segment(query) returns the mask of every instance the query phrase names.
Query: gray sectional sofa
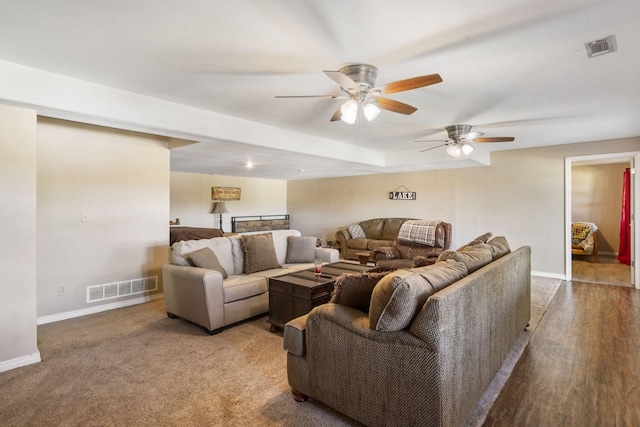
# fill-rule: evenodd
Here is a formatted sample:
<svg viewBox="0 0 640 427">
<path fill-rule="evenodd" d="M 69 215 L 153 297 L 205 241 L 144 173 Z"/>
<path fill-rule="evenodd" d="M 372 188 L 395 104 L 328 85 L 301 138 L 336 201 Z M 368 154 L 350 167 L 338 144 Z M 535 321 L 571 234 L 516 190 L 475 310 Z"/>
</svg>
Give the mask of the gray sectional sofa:
<svg viewBox="0 0 640 427">
<path fill-rule="evenodd" d="M 310 396 L 368 426 L 462 426 L 499 369 L 516 340 L 526 327 L 530 317 L 530 247 L 525 246 L 511 252 L 504 237 L 487 242 L 477 242 L 458 251 L 445 251 L 436 263 L 430 266 L 392 272 L 343 276 L 338 280 L 331 302 L 315 308 L 308 314 L 293 320 L 284 327 L 284 346 L 287 351 L 288 380 L 298 401 Z"/>
</svg>

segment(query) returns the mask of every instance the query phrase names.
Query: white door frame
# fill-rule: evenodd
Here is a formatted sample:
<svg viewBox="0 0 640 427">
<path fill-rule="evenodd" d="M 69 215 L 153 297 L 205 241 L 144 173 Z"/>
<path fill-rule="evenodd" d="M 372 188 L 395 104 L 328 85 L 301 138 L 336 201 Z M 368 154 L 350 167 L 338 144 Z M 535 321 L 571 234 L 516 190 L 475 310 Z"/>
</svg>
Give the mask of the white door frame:
<svg viewBox="0 0 640 427">
<path fill-rule="evenodd" d="M 634 172 L 640 163 L 640 152 L 626 152 L 624 153 L 614 153 L 591 155 L 568 157 L 565 158 L 565 276 L 566 280 L 571 280 L 572 276 L 571 229 L 571 189 L 572 167 L 574 162 L 595 161 L 602 161 L 604 162 L 618 159 L 622 162 L 630 161 L 631 173 L 631 187 L 630 191 L 631 205 L 631 249 L 632 275 L 631 279 L 636 288 L 640 290 L 640 281 L 638 263 L 638 243 L 640 240 L 640 232 L 635 224 L 635 219 L 639 213 L 639 207 L 640 203 L 636 203 L 636 200 L 640 200 L 640 174 Z"/>
</svg>

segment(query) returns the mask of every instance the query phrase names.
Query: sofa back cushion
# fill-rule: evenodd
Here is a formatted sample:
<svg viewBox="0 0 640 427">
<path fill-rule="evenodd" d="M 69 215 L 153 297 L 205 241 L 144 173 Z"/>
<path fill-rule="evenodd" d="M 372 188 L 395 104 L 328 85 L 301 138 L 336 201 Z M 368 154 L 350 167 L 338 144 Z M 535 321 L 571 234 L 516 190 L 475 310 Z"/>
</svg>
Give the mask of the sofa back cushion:
<svg viewBox="0 0 640 427">
<path fill-rule="evenodd" d="M 378 219 L 373 219 L 362 221 L 359 223 L 366 235 L 366 238 L 371 239 L 381 239 L 384 225 L 384 218 L 376 218 Z"/>
<path fill-rule="evenodd" d="M 411 219 L 408 218 L 384 218 L 384 224 L 383 229 L 381 237 L 382 240 L 388 240 L 392 241 L 396 239 L 399 230 L 403 223 Z"/>
<path fill-rule="evenodd" d="M 409 326 L 418 312 L 430 296 L 443 288 L 467 275 L 467 269 L 464 263 L 451 260 L 446 262 L 438 263 L 429 266 L 407 270 L 399 270 L 387 275 L 380 280 L 375 287 L 372 294 L 369 311 L 369 319 L 371 329 L 388 332 L 401 330 Z"/>
<path fill-rule="evenodd" d="M 446 250 L 440 254 L 437 260 L 437 263 L 451 259 L 457 261 L 464 263 L 467 268 L 469 274 L 490 263 L 493 259 L 492 251 L 489 245 L 485 243 L 478 243 L 472 246 L 469 246 L 460 251 Z"/>
<path fill-rule="evenodd" d="M 190 253 L 205 248 L 210 248 L 215 254 L 220 264 L 228 274 L 238 274 L 234 266 L 234 259 L 232 253 L 231 239 L 224 237 L 215 237 L 217 238 L 183 241 L 177 242 L 172 245 L 172 258 L 175 262 L 179 256 L 185 257 Z"/>
<path fill-rule="evenodd" d="M 491 249 L 493 261 L 501 257 L 510 253 L 510 248 L 508 242 L 504 236 L 498 236 L 486 242 Z"/>
</svg>

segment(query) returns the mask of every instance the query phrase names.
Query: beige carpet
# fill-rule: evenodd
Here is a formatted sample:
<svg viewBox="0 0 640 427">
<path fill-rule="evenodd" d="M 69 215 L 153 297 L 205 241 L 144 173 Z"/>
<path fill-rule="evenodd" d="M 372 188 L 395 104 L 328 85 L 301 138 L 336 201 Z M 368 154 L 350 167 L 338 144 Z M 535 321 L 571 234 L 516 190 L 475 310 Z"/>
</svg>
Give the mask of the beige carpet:
<svg viewBox="0 0 640 427">
<path fill-rule="evenodd" d="M 167 319 L 162 301 L 150 303 L 40 326 L 38 344 L 43 362 L 0 374 L 0 426 L 133 426 L 349 426 L 358 424 L 318 402 L 296 403 L 291 396 L 286 377 L 286 356 L 282 346 L 282 334 L 270 333 L 265 316 L 236 326 L 214 336 L 208 336 L 199 327 L 178 319 Z M 531 329 L 535 327 L 551 299 L 560 282 L 534 277 L 532 287 L 532 316 Z M 482 422 L 495 398 L 484 396 L 474 417 Z M 490 390 L 499 392 L 503 383 L 492 384 Z M 503 366 L 502 377 L 512 371 Z"/>
</svg>

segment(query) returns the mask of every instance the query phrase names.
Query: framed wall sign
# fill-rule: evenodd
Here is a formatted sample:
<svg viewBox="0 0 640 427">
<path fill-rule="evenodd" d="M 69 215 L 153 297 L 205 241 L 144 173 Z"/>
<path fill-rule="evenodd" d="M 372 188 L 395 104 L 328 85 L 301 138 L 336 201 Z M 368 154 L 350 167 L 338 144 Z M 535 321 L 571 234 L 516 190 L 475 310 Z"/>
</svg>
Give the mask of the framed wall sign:
<svg viewBox="0 0 640 427">
<path fill-rule="evenodd" d="M 226 201 L 237 200 L 241 200 L 241 188 L 237 187 L 212 187 L 212 200 Z"/>
<path fill-rule="evenodd" d="M 416 200 L 416 196 L 417 196 L 416 192 L 411 191 L 403 185 L 402 185 L 395 190 L 390 192 L 389 193 L 389 199 L 394 200 Z"/>
<path fill-rule="evenodd" d="M 416 200 L 416 192 L 404 191 L 391 191 L 393 192 L 389 192 L 389 199 L 396 200 Z"/>
</svg>

